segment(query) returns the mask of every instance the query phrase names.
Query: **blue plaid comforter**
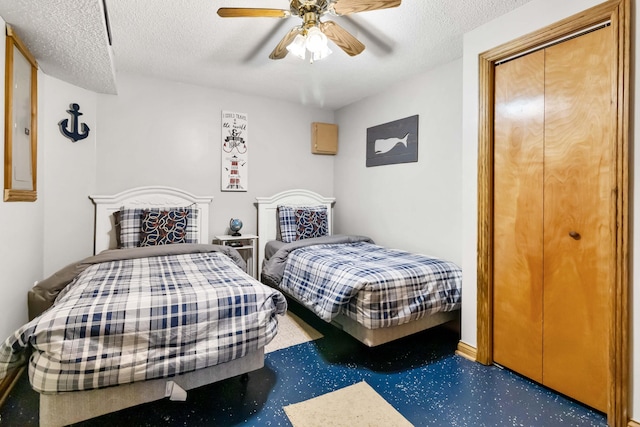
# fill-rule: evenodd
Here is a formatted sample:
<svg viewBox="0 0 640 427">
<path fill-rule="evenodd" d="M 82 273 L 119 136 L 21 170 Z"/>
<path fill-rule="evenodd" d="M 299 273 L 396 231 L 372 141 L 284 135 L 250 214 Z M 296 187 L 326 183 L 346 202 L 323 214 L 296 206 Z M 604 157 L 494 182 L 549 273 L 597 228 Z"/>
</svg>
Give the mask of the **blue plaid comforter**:
<svg viewBox="0 0 640 427">
<path fill-rule="evenodd" d="M 399 325 L 438 312 L 460 309 L 462 270 L 454 263 L 440 259 L 393 249 L 388 249 L 366 242 L 349 243 L 313 245 L 295 249 L 288 254 L 280 288 L 293 296 L 328 323 L 341 312 L 369 329 Z"/>
<path fill-rule="evenodd" d="M 29 375 L 32 386 L 37 392 L 50 393 L 92 389 L 156 378 L 169 377 L 236 359 L 269 343 L 277 332 L 277 315 L 286 312 L 286 301 L 280 292 L 263 285 L 246 274 L 226 255 L 216 252 L 208 252 L 117 260 L 91 265 L 60 293 L 52 307 L 19 329 L 0 346 L 0 380 L 12 369 L 25 362 L 30 353 Z"/>
</svg>

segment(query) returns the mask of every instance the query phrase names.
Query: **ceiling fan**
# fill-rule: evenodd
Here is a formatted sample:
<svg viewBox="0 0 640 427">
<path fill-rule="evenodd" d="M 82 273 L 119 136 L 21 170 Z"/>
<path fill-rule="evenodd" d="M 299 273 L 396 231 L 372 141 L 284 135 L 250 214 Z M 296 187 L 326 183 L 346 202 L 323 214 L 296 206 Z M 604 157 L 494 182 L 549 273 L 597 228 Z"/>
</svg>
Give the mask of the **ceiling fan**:
<svg viewBox="0 0 640 427">
<path fill-rule="evenodd" d="M 311 61 L 324 58 L 331 53 L 326 44 L 327 38 L 331 40 L 350 56 L 358 55 L 365 49 L 364 45 L 352 35 L 333 21 L 320 21 L 325 15 L 342 16 L 360 12 L 390 8 L 400 6 L 402 0 L 290 0 L 290 10 L 263 8 L 233 8 L 227 7 L 219 8 L 217 12 L 219 16 L 224 18 L 253 17 L 286 18 L 293 16 L 297 16 L 304 20 L 302 24 L 291 29 L 277 45 L 268 57 L 275 60 L 282 59 L 290 52 L 304 60 L 307 49 L 311 55 Z"/>
</svg>

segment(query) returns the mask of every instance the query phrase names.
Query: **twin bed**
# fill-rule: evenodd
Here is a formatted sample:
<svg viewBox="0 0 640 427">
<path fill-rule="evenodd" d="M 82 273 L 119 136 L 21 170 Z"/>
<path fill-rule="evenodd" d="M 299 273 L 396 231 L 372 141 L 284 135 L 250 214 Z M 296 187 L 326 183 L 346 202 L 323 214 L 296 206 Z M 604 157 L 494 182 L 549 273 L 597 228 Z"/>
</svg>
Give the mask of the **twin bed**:
<svg viewBox="0 0 640 427">
<path fill-rule="evenodd" d="M 277 315 L 286 313 L 286 294 L 368 346 L 376 346 L 459 318 L 461 273 L 455 264 L 436 258 L 381 248 L 364 236 L 332 235 L 334 200 L 306 190 L 289 190 L 270 197 L 258 197 L 259 266 L 263 285 L 247 274 L 243 258 L 233 248 L 209 244 L 209 205 L 213 197 L 199 197 L 170 187 L 141 187 L 110 196 L 90 196 L 96 206 L 95 255 L 65 268 L 36 285 L 29 293 L 29 321 L 0 346 L 0 377 L 28 360 L 31 386 L 40 394 L 40 425 L 45 426 L 67 425 L 121 409 L 167 397 L 183 400 L 187 390 L 262 368 L 264 364 L 264 347 L 277 334 Z M 330 301 L 316 298 L 331 294 Z"/>
<path fill-rule="evenodd" d="M 456 264 L 442 259 L 377 246 L 367 236 L 333 235 L 333 205 L 336 200 L 301 188 L 282 192 L 270 197 L 258 197 L 259 264 L 262 282 L 277 288 L 325 320 L 342 329 L 367 346 L 377 346 L 459 318 L 462 272 Z"/>
<path fill-rule="evenodd" d="M 32 386 L 40 395 L 40 426 L 57 426 L 70 424 L 132 406 L 168 397 L 183 401 L 187 390 L 258 369 L 264 365 L 264 347 L 277 333 L 277 315 L 286 312 L 286 301 L 281 293 L 258 282 L 244 271 L 244 260 L 231 248 L 208 244 L 209 205 L 212 197 L 198 197 L 169 187 L 143 187 L 110 196 L 92 196 L 96 209 L 95 255 L 63 269 L 38 284 L 29 293 L 30 322 L 19 329 L 0 346 L 0 379 L 8 371 L 29 361 L 29 378 Z M 168 244 L 137 247 L 141 241 L 158 243 L 158 239 L 165 239 Z M 115 220 L 114 212 L 119 212 L 119 222 Z"/>
</svg>

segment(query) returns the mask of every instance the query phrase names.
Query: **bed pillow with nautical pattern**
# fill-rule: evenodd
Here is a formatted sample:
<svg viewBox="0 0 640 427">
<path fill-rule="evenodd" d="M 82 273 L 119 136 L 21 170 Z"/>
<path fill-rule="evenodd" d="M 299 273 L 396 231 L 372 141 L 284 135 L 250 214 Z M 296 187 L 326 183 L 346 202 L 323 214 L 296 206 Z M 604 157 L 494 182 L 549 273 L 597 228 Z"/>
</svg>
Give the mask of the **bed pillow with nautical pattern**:
<svg viewBox="0 0 640 427">
<path fill-rule="evenodd" d="M 324 236 L 328 234 L 328 227 L 327 210 L 325 206 L 317 206 L 319 207 L 307 208 L 299 208 L 295 209 L 296 229 L 296 240 L 320 237 Z"/>
<path fill-rule="evenodd" d="M 186 242 L 188 218 L 188 211 L 183 208 L 178 210 L 166 210 L 154 211 L 144 210 L 142 214 L 141 227 L 140 236 L 141 234 L 140 247 L 182 243 Z"/>
</svg>

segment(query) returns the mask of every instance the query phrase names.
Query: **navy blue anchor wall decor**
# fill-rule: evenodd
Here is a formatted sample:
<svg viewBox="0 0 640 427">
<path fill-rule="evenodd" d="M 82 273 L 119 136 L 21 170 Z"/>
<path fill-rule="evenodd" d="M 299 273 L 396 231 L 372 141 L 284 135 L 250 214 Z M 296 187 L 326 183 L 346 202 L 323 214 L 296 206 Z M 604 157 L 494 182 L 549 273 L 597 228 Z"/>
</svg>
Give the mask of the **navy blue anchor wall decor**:
<svg viewBox="0 0 640 427">
<path fill-rule="evenodd" d="M 80 112 L 80 106 L 76 103 L 70 104 L 70 110 L 66 111 L 71 114 L 71 126 L 69 129 L 69 119 L 63 119 L 58 123 L 62 134 L 74 142 L 87 138 L 89 134 L 90 129 L 88 125 L 84 123 L 81 124 L 81 130 L 79 133 L 78 128 L 79 123 L 78 117 L 84 114 Z"/>
</svg>

